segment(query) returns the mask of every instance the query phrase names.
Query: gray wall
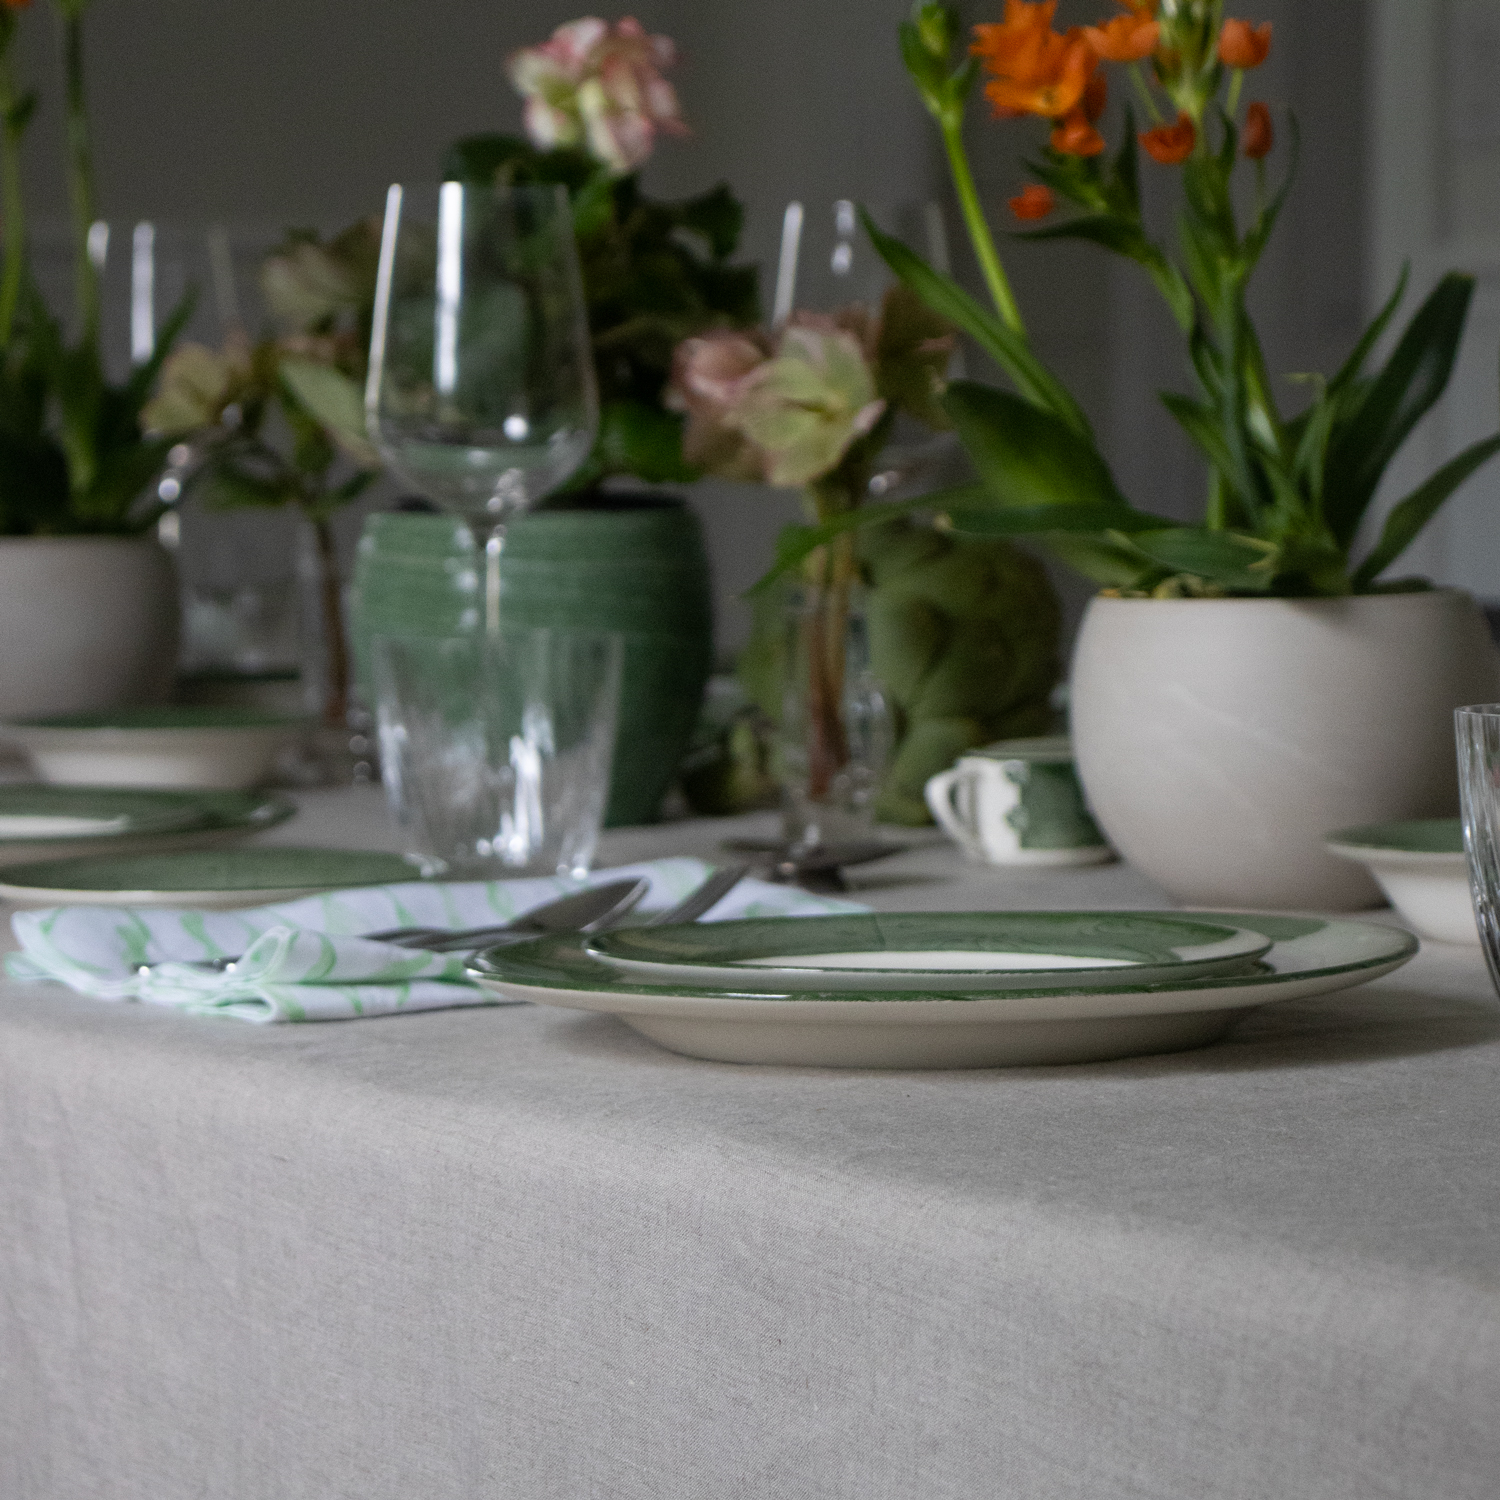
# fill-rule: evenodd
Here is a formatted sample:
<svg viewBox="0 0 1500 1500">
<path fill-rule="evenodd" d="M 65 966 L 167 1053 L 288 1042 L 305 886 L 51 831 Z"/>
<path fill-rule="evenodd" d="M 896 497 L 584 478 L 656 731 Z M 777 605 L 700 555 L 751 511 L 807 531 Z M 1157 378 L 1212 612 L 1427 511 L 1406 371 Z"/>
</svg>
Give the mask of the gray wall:
<svg viewBox="0 0 1500 1500">
<path fill-rule="evenodd" d="M 445 143 L 468 131 L 515 128 L 519 109 L 501 70 L 505 54 L 579 12 L 569 0 L 252 0 L 96 0 L 89 19 L 89 60 L 103 211 L 110 216 L 259 224 L 334 223 L 378 208 L 388 181 L 433 176 Z M 746 251 L 770 263 L 785 201 L 908 200 L 930 196 L 944 180 L 933 134 L 901 71 L 893 30 L 908 0 L 646 0 L 633 8 L 647 26 L 675 36 L 683 54 L 677 77 L 693 138 L 663 145 L 647 173 L 655 190 L 685 194 L 727 177 L 751 208 Z M 1356 334 L 1362 281 L 1362 146 L 1364 0 L 1259 0 L 1254 12 L 1277 26 L 1272 61 L 1252 79 L 1253 95 L 1295 107 L 1304 128 L 1302 179 L 1261 273 L 1257 301 L 1273 369 L 1330 369 Z M 1006 252 L 1036 340 L 1093 415 L 1126 490 L 1142 504 L 1189 516 L 1201 501 L 1202 469 L 1155 401 L 1156 389 L 1184 384 L 1182 344 L 1140 273 L 1091 249 L 1017 246 Z M 796 511 L 796 497 L 726 486 L 703 486 L 699 498 L 717 561 L 728 645 L 742 636 L 745 617 L 732 598 L 761 570 L 777 526 Z M 29 164 L 35 213 L 63 214 L 52 14 L 40 4 L 24 14 L 23 66 L 46 81 Z M 1029 126 L 992 121 L 977 107 L 970 133 L 987 201 L 998 220 L 1022 178 L 1016 161 L 1038 133 Z M 1084 20 L 1110 8 L 1103 0 L 1064 0 L 1062 21 Z M 973 20 L 1000 10 L 997 3 L 967 6 Z M 1145 162 L 1148 180 L 1165 186 L 1167 174 Z M 1087 590 L 1067 585 L 1075 609 Z"/>
</svg>

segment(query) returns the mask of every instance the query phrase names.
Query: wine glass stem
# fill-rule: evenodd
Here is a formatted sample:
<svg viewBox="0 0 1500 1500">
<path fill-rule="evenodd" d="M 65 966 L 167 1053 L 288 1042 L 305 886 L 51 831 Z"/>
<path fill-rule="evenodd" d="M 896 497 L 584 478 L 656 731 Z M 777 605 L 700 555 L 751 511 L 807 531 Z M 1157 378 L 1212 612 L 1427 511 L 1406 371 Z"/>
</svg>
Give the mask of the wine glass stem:
<svg viewBox="0 0 1500 1500">
<path fill-rule="evenodd" d="M 476 545 L 483 559 L 484 607 L 485 632 L 490 638 L 497 638 L 500 632 L 501 564 L 506 534 L 506 524 L 476 521 L 471 523 Z"/>
</svg>

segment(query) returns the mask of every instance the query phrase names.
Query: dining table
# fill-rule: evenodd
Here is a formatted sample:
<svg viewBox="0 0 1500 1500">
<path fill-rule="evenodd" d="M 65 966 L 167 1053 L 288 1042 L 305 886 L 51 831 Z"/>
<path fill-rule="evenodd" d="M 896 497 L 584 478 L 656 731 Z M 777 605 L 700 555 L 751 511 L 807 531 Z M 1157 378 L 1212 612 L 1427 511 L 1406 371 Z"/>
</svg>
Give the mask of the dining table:
<svg viewBox="0 0 1500 1500">
<path fill-rule="evenodd" d="M 610 1016 L 519 1004 L 320 1023 L 266 1025 L 83 997 L 55 984 L 0 981 L 0 1496 L 5 1500 L 730 1500 L 978 1500 L 1493 1500 L 1500 1492 L 1500 1007 L 1478 945 L 1426 943 L 1410 965 L 1358 989 L 1265 1005 L 1203 1050 L 1083 1065 L 918 1073 L 708 1063 L 665 1051 Z M 850 897 L 880 911 L 1165 909 L 1163 893 L 1123 864 L 1056 870 L 974 866 L 934 835 L 915 834 L 902 854 L 849 871 Z M 378 788 L 300 792 L 300 816 L 261 838 L 294 845 L 396 848 Z M 686 854 L 722 861 L 724 840 L 774 831 L 770 814 L 609 830 L 599 865 Z"/>
</svg>

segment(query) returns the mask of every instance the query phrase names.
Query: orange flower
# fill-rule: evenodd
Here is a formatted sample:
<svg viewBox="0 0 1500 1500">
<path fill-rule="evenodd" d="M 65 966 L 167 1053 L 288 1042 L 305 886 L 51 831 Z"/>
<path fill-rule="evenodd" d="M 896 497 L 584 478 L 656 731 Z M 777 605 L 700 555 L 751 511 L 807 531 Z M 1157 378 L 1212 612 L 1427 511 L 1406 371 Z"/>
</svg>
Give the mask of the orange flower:
<svg viewBox="0 0 1500 1500">
<path fill-rule="evenodd" d="M 1191 117 L 1185 112 L 1180 112 L 1176 124 L 1159 126 L 1142 133 L 1139 138 L 1142 145 L 1153 159 L 1162 165 L 1173 165 L 1181 163 L 1192 153 L 1196 142 L 1196 131 Z"/>
<path fill-rule="evenodd" d="M 1105 148 L 1105 142 L 1101 134 L 1090 121 L 1084 107 L 1080 106 L 1069 113 L 1051 134 L 1050 143 L 1053 150 L 1065 154 L 1088 157 L 1100 154 Z"/>
<path fill-rule="evenodd" d="M 3 0 L 4 5 L 10 9 L 17 10 L 27 8 L 30 4 L 32 0 Z"/>
<path fill-rule="evenodd" d="M 1039 184 L 1027 184 L 1020 195 L 1009 199 L 1009 208 L 1016 218 L 1025 221 L 1039 220 L 1049 215 L 1055 207 L 1055 198 L 1051 189 Z"/>
<path fill-rule="evenodd" d="M 1160 34 L 1160 24 L 1152 18 L 1149 10 L 1132 8 L 1131 13 L 1110 19 L 1101 25 L 1081 28 L 1095 54 L 1102 60 L 1117 63 L 1126 63 L 1138 61 L 1151 55 L 1157 47 Z"/>
<path fill-rule="evenodd" d="M 1098 62 L 1078 27 L 1062 35 L 1051 28 L 1057 0 L 1006 0 L 1005 16 L 1002 22 L 976 26 L 972 52 L 981 58 L 992 78 L 984 90 L 999 117 L 1032 114 L 1059 120 L 1078 106 Z"/>
<path fill-rule="evenodd" d="M 1243 153 L 1248 158 L 1258 160 L 1270 152 L 1274 143 L 1273 123 L 1269 109 L 1265 103 L 1256 101 L 1248 105 L 1241 139 Z"/>
<path fill-rule="evenodd" d="M 1247 20 L 1229 19 L 1224 22 L 1217 50 L 1225 66 L 1236 69 L 1252 69 L 1264 62 L 1270 51 L 1273 24 L 1268 21 L 1253 29 Z"/>
<path fill-rule="evenodd" d="M 1103 115 L 1107 103 L 1108 89 L 1108 80 L 1105 74 L 1096 72 L 1090 79 L 1084 93 L 1082 107 L 1088 121 L 1096 121 Z"/>
</svg>

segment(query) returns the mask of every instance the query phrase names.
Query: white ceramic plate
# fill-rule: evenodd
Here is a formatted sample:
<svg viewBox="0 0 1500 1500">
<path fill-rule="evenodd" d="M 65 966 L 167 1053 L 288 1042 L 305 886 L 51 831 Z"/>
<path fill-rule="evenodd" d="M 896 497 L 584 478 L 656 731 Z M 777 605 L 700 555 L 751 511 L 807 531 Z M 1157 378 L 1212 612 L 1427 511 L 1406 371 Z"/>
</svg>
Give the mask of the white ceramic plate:
<svg viewBox="0 0 1500 1500">
<path fill-rule="evenodd" d="M 636 1030 L 674 1052 L 725 1062 L 895 1069 L 973 1068 L 1096 1061 L 1203 1046 L 1218 1040 L 1248 1010 L 1272 1002 L 1331 992 L 1375 979 L 1407 962 L 1419 946 L 1410 933 L 1369 923 L 1274 916 L 1183 913 L 1263 933 L 1273 943 L 1254 974 L 1158 985 L 1121 984 L 1082 990 L 1037 989 L 1000 995 L 904 992 L 832 993 L 692 992 L 631 984 L 584 951 L 583 939 L 556 937 L 485 953 L 470 967 L 474 979 L 510 999 L 617 1015 Z"/>
<path fill-rule="evenodd" d="M 1126 970 L 1132 983 L 1143 984 L 1243 971 L 1272 946 L 1269 938 L 1222 922 L 1160 914 L 1117 912 L 875 913 L 803 919 L 792 925 L 773 919 L 622 929 L 589 938 L 586 951 L 635 983 L 711 989 L 810 992 L 891 990 L 994 991 L 1018 988 L 1079 988 L 1117 983 Z"/>
<path fill-rule="evenodd" d="M 304 728 L 301 720 L 249 708 L 169 706 L 31 720 L 3 726 L 3 735 L 23 748 L 41 776 L 50 783 L 91 786 L 246 790 L 270 778 L 278 755 Z"/>
<path fill-rule="evenodd" d="M 294 815 L 292 803 L 280 798 L 244 792 L 182 792 L 4 783 L 0 788 L 0 868 L 64 856 L 107 855 L 181 850 L 223 845 L 275 826 Z"/>
<path fill-rule="evenodd" d="M 1478 946 L 1480 939 L 1473 912 L 1461 822 L 1455 818 L 1399 821 L 1341 830 L 1327 836 L 1325 844 L 1331 854 L 1365 865 L 1396 912 L 1421 935 L 1438 941 Z"/>
</svg>

